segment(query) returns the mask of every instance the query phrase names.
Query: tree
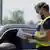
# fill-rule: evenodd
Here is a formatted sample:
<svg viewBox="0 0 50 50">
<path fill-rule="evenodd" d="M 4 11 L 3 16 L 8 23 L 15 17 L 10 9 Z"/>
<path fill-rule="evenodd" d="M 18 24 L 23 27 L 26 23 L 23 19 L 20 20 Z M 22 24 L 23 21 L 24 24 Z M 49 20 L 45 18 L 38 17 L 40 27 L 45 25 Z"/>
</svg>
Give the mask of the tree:
<svg viewBox="0 0 50 50">
<path fill-rule="evenodd" d="M 16 24 L 24 24 L 25 22 L 23 17 L 23 13 L 25 12 L 19 10 L 17 11 L 12 12 L 12 20 L 15 21 Z"/>
<path fill-rule="evenodd" d="M 25 12 L 19 10 L 17 11 L 15 11 L 10 13 L 12 16 L 12 18 L 8 20 L 8 16 L 4 16 L 3 24 L 24 24 L 25 22 L 23 17 L 23 13 Z M 11 16 L 10 15 L 10 17 L 11 17 Z"/>
</svg>

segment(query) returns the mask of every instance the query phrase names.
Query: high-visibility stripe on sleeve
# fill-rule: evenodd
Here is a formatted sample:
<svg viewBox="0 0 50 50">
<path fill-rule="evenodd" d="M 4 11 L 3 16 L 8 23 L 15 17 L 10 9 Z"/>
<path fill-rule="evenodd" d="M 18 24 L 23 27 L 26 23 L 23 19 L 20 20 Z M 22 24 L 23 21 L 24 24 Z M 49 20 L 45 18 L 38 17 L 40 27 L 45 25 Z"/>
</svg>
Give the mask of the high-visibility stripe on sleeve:
<svg viewBox="0 0 50 50">
<path fill-rule="evenodd" d="M 38 31 L 36 31 L 34 35 L 35 36 L 39 37 L 40 36 L 40 32 Z"/>
</svg>

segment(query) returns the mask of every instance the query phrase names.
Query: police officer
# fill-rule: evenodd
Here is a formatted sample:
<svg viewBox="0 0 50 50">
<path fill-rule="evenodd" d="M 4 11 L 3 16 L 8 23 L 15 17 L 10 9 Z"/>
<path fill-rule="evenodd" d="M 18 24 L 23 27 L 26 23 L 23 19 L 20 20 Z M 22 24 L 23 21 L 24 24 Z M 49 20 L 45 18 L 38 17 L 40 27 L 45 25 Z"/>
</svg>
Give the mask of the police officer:
<svg viewBox="0 0 50 50">
<path fill-rule="evenodd" d="M 42 3 L 38 3 L 35 7 L 36 12 L 40 15 L 41 15 L 41 19 L 43 20 L 38 27 L 36 32 L 34 36 L 35 39 L 37 39 L 37 44 L 40 45 L 38 49 L 41 50 L 50 50 L 50 33 L 47 32 L 50 32 L 50 16 L 49 9 L 49 5 L 44 2 L 40 2 Z"/>
</svg>

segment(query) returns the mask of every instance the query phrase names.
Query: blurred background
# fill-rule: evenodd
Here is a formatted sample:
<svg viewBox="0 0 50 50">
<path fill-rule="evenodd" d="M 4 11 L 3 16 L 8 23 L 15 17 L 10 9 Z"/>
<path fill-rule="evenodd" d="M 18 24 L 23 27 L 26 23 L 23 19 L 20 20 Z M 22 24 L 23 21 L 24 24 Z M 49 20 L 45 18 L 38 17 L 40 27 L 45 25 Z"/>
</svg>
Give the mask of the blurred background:
<svg viewBox="0 0 50 50">
<path fill-rule="evenodd" d="M 34 27 L 35 29 L 37 25 L 37 24 L 40 19 L 40 17 L 35 11 L 34 7 L 37 3 L 41 2 L 45 2 L 49 4 L 50 6 L 50 0 L 0 0 L 0 25 L 11 24 L 28 24 Z M 33 45 L 33 44 L 28 44 L 27 42 L 28 45 L 32 47 Z M 35 46 L 35 42 L 34 45 Z"/>
<path fill-rule="evenodd" d="M 3 8 L 0 8 L 0 12 L 2 12 L 2 15 L 0 15 L 1 18 L 0 18 L 2 22 L 0 22 L 2 24 L 4 25 L 4 24 L 14 24 L 15 23 L 15 24 L 30 24 L 33 25 L 35 27 L 37 26 L 35 24 L 39 21 L 40 18 L 39 15 L 35 11 L 34 7 L 36 4 L 40 2 L 45 2 L 47 3 L 50 4 L 49 0 L 0 0 L 1 1 L 0 6 Z M 1 5 L 2 5 L 2 6 Z M 1 14 L 1 13 L 0 14 Z M 37 17 L 38 16 L 38 17 Z"/>
</svg>

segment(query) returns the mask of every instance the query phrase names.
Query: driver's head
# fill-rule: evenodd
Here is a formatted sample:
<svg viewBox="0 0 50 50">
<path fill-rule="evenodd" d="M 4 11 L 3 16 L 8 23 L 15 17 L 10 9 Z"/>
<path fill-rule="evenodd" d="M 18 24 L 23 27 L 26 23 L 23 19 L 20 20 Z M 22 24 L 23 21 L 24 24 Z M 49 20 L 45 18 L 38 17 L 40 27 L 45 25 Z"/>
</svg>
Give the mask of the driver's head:
<svg viewBox="0 0 50 50">
<path fill-rule="evenodd" d="M 42 18 L 46 17 L 43 15 L 46 15 L 46 12 L 49 12 L 49 5 L 44 2 L 40 2 L 42 3 L 38 3 L 35 7 L 36 12 L 40 15 L 41 15 L 41 19 Z"/>
</svg>

